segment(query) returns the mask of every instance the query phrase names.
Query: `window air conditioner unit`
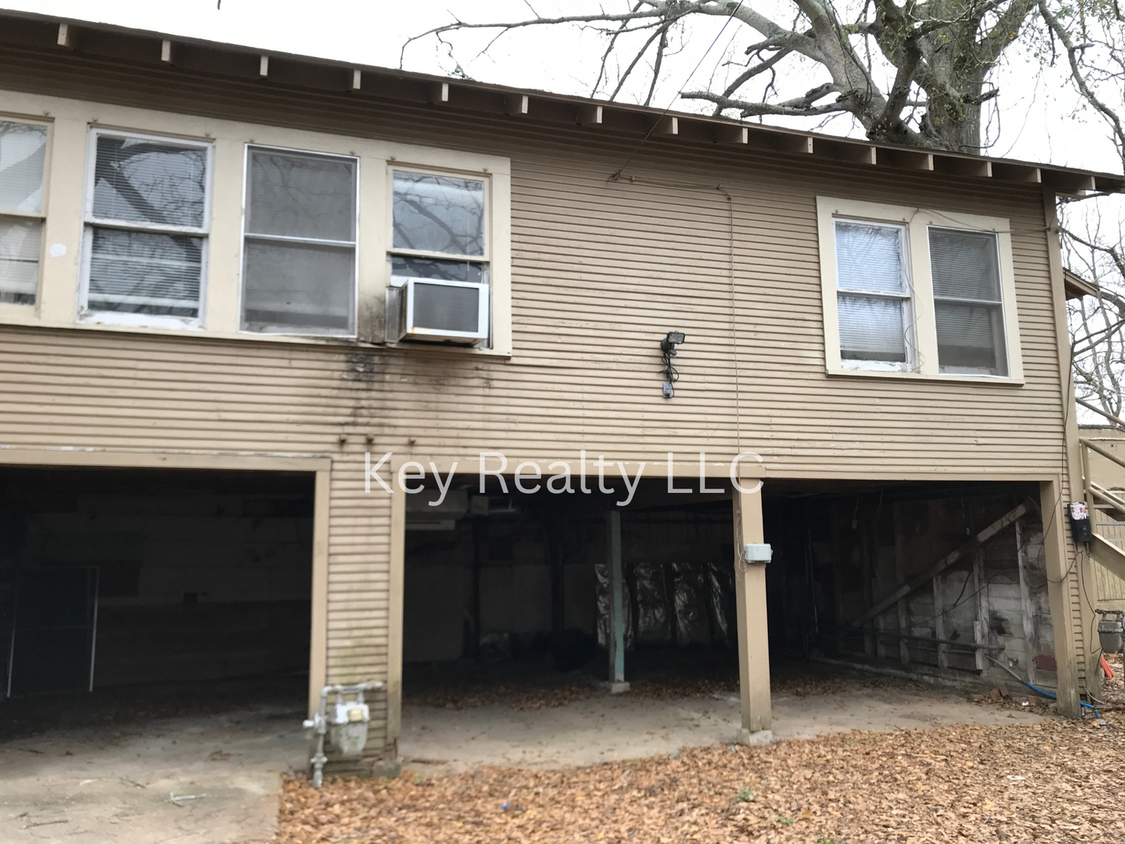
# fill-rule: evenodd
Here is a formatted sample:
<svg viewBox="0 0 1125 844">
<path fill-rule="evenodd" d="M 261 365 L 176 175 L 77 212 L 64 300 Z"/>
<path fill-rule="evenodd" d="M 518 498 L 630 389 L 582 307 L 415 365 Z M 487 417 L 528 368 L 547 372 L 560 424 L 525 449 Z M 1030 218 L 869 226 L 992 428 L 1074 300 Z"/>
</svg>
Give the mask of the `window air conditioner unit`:
<svg viewBox="0 0 1125 844">
<path fill-rule="evenodd" d="M 475 345 L 489 338 L 489 285 L 436 279 L 392 278 L 392 288 L 398 292 L 398 339 L 437 340 L 451 341 Z"/>
</svg>

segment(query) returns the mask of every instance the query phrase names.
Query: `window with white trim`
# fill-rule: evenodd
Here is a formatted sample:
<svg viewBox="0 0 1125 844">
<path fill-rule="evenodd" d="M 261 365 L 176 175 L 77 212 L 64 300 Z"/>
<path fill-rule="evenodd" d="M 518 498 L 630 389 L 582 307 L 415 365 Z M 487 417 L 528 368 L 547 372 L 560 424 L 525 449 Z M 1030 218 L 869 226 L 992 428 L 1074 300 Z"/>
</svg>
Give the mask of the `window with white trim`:
<svg viewBox="0 0 1125 844">
<path fill-rule="evenodd" d="M 490 335 L 490 236 L 488 218 L 489 179 L 448 173 L 392 168 L 391 242 L 388 252 L 391 281 L 387 327 L 393 341 L 405 337 L 473 342 L 488 346 Z"/>
<path fill-rule="evenodd" d="M 358 161 L 356 157 L 257 147 L 248 147 L 243 246 L 241 326 L 244 331 L 313 335 L 354 336 L 356 332 L 357 267 L 357 209 Z"/>
<path fill-rule="evenodd" d="M 83 273 L 79 315 L 104 321 L 165 326 L 200 325 L 210 218 L 210 177 L 212 148 L 209 143 L 103 130 L 92 130 L 86 202 Z"/>
<path fill-rule="evenodd" d="M 48 129 L 47 125 L 0 119 L 0 303 L 30 305 L 35 304 L 38 287 L 44 208 L 44 179 Z"/>
<path fill-rule="evenodd" d="M 1014 380 L 1022 377 L 1009 223 L 1007 219 L 822 197 L 817 199 L 828 371 L 935 376 L 980 376 Z"/>
</svg>

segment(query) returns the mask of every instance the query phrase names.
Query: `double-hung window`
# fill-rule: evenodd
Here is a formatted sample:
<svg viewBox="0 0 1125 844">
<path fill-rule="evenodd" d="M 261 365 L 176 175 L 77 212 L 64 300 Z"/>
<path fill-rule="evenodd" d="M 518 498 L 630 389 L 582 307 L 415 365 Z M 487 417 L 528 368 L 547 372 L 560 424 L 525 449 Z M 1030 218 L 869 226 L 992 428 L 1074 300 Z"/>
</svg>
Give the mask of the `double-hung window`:
<svg viewBox="0 0 1125 844">
<path fill-rule="evenodd" d="M 911 295 L 906 227 L 855 220 L 837 219 L 835 225 L 840 353 L 844 367 L 857 362 L 874 368 L 907 369 L 911 362 Z"/>
<path fill-rule="evenodd" d="M 389 257 L 392 288 L 400 298 L 401 308 L 388 322 L 398 321 L 398 334 L 390 339 L 405 337 L 486 342 L 490 335 L 490 252 L 487 205 L 489 183 L 485 178 L 392 168 L 392 229 Z"/>
<path fill-rule="evenodd" d="M 200 325 L 210 217 L 210 177 L 212 149 L 209 143 L 99 130 L 92 131 L 86 203 L 83 279 L 80 301 L 80 315 L 105 321 L 168 326 Z"/>
<path fill-rule="evenodd" d="M 0 303 L 31 305 L 35 303 L 38 285 L 44 210 L 43 191 L 48 126 L 0 119 Z"/>
<path fill-rule="evenodd" d="M 358 160 L 353 157 L 252 147 L 247 152 L 247 176 L 244 224 L 241 327 L 244 331 L 315 335 L 354 336 L 356 331 L 357 265 L 357 192 Z"/>
<path fill-rule="evenodd" d="M 996 233 L 929 227 L 929 243 L 932 272 L 939 368 L 942 373 L 1003 376 L 1007 374 L 1004 317 Z"/>
<path fill-rule="evenodd" d="M 1022 377 L 1009 224 L 1006 219 L 819 197 L 818 202 L 827 371 L 901 372 L 925 376 L 980 376 L 1016 380 Z"/>
</svg>

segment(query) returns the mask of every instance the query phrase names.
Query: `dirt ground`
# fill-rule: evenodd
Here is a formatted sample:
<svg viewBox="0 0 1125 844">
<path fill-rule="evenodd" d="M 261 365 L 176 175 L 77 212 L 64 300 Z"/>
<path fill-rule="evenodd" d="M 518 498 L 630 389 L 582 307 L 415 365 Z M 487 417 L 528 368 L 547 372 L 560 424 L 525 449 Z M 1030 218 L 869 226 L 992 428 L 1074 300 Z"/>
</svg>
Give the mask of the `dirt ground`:
<svg viewBox="0 0 1125 844">
<path fill-rule="evenodd" d="M 0 735 L 0 841 L 4 844 L 111 844 L 264 844 L 274 839 L 282 773 L 307 763 L 307 743 L 300 725 L 304 714 L 304 683 L 268 687 L 216 689 L 162 695 L 98 693 L 75 702 L 66 695 L 6 702 Z"/>
<path fill-rule="evenodd" d="M 644 693 L 609 697 L 605 692 L 555 706 L 527 709 L 503 700 L 467 709 L 415 705 L 404 707 L 399 751 L 407 770 L 426 774 L 462 772 L 485 764 L 525 767 L 556 767 L 626 760 L 674 752 L 686 747 L 732 742 L 740 731 L 740 705 L 736 689 L 683 697 Z M 1042 707 L 1007 709 L 977 705 L 964 693 L 903 682 L 826 679 L 824 693 L 801 695 L 780 691 L 774 694 L 772 734 L 777 738 L 808 738 L 856 729 L 882 731 L 956 724 L 1030 723 L 1044 718 Z"/>
<path fill-rule="evenodd" d="M 284 786 L 277 844 L 349 844 L 353 842 L 608 842 L 807 842 L 811 844 L 874 842 L 1125 842 L 1121 768 L 1125 755 L 1125 721 L 1120 710 L 1079 723 L 1028 714 L 1027 709 L 1047 710 L 1012 687 L 1010 698 L 920 689 L 890 682 L 868 693 L 870 703 L 893 694 L 947 697 L 942 713 L 982 722 L 963 725 L 925 716 L 915 728 L 855 729 L 812 738 L 785 738 L 767 746 L 745 747 L 727 742 L 584 766 L 548 769 L 481 764 L 451 775 L 425 775 L 411 769 L 393 780 L 328 779 L 319 793 L 300 779 L 289 779 Z M 1119 678 L 1106 694 L 1110 709 L 1125 706 Z M 788 700 L 807 714 L 818 696 L 807 691 Z M 777 695 L 778 733 L 784 733 L 785 695 Z M 507 705 L 508 718 L 518 719 L 521 708 Z M 561 705 L 560 713 L 588 701 Z M 459 716 L 456 709 L 429 707 Z"/>
</svg>

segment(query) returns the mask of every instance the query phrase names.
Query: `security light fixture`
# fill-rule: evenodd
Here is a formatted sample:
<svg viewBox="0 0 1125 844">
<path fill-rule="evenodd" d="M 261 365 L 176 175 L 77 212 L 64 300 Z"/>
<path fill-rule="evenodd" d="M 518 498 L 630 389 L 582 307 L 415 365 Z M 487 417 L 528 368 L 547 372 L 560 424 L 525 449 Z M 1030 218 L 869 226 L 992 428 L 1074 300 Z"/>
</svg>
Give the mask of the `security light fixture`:
<svg viewBox="0 0 1125 844">
<path fill-rule="evenodd" d="M 670 352 L 674 357 L 675 353 L 674 347 L 684 343 L 686 338 L 684 333 L 679 331 L 669 331 L 661 342 L 661 348 L 665 353 Z"/>
<path fill-rule="evenodd" d="M 669 331 L 661 341 L 662 359 L 666 380 L 663 385 L 663 396 L 668 399 L 674 397 L 674 384 L 679 378 L 679 373 L 673 365 L 671 359 L 677 355 L 676 346 L 685 343 L 685 333 L 678 331 Z"/>
</svg>

